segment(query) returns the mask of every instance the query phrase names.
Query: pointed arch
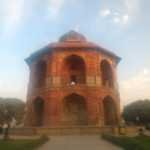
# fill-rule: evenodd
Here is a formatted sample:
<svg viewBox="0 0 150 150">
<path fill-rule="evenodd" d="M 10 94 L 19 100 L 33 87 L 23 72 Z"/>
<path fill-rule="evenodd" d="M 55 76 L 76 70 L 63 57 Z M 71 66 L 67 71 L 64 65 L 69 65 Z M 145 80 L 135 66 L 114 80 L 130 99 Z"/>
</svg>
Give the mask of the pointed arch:
<svg viewBox="0 0 150 150">
<path fill-rule="evenodd" d="M 82 84 L 86 82 L 86 65 L 84 60 L 81 56 L 75 55 L 71 55 L 67 57 L 66 57 L 63 62 L 63 68 L 62 66 L 63 70 L 63 75 L 65 79 L 63 82 L 71 84 L 71 83 L 78 84 Z"/>
<path fill-rule="evenodd" d="M 35 126 L 42 126 L 43 125 L 43 121 L 44 109 L 44 100 L 42 98 L 38 97 L 33 101 L 33 105 L 35 117 L 34 120 L 35 118 Z"/>
<path fill-rule="evenodd" d="M 110 63 L 106 60 L 102 60 L 100 65 L 101 71 L 102 84 L 105 86 L 113 87 L 113 73 Z"/>
<path fill-rule="evenodd" d="M 65 97 L 64 96 L 63 103 L 63 107 L 64 119 L 67 125 L 86 125 L 88 121 L 87 120 L 87 111 L 86 102 L 84 97 L 75 93 L 73 93 L 69 95 Z"/>
<path fill-rule="evenodd" d="M 35 67 L 35 82 L 34 83 L 35 87 L 41 87 L 45 85 L 46 77 L 47 65 L 45 61 L 42 60 L 38 62 Z"/>
<path fill-rule="evenodd" d="M 107 125 L 116 125 L 118 121 L 117 120 L 117 108 L 115 103 L 112 97 L 108 96 L 106 96 L 103 100 L 103 104 L 104 118 L 104 124 Z"/>
</svg>

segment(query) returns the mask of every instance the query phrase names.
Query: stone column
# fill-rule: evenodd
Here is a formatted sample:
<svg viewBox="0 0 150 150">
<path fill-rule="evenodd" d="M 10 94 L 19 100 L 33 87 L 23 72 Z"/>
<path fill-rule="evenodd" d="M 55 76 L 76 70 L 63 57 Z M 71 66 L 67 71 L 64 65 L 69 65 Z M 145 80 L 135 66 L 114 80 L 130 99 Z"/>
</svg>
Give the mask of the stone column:
<svg viewBox="0 0 150 150">
<path fill-rule="evenodd" d="M 88 115 L 89 125 L 97 125 L 99 121 L 99 117 L 98 119 L 99 115 L 98 117 L 99 113 L 98 106 L 98 101 L 96 97 L 94 96 L 89 96 L 87 102 L 87 107 Z"/>
</svg>

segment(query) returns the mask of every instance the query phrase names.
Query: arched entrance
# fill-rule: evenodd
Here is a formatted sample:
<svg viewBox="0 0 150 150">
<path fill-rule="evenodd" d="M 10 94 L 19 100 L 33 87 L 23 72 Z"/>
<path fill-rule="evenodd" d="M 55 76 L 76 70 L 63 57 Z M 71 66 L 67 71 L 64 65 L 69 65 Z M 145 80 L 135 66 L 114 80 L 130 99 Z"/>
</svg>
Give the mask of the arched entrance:
<svg viewBox="0 0 150 150">
<path fill-rule="evenodd" d="M 79 57 L 81 56 L 75 55 L 70 55 L 72 56 L 67 56 L 69 57 L 65 58 L 63 65 L 63 78 L 64 76 L 63 82 L 67 83 L 68 84 L 82 84 L 86 82 L 86 66 L 84 61 L 83 58 Z"/>
<path fill-rule="evenodd" d="M 44 86 L 46 78 L 46 74 L 47 66 L 45 61 L 40 61 L 36 64 L 35 71 L 35 79 L 34 83 L 35 87 L 40 87 Z"/>
<path fill-rule="evenodd" d="M 34 101 L 34 106 L 35 120 L 35 126 L 42 126 L 43 124 L 43 120 L 44 106 L 44 100 L 40 98 L 36 98 Z"/>
<path fill-rule="evenodd" d="M 87 123 L 87 115 L 86 102 L 84 98 L 84 97 L 81 96 L 76 94 L 72 94 L 64 98 L 63 103 L 64 118 L 66 126 L 67 125 L 86 125 Z"/>
<path fill-rule="evenodd" d="M 116 125 L 118 123 L 117 118 L 117 109 L 113 99 L 109 96 L 108 96 L 104 98 L 103 103 L 104 118 L 104 125 Z"/>
<path fill-rule="evenodd" d="M 105 87 L 106 86 L 112 87 L 113 85 L 113 75 L 111 66 L 107 60 L 102 60 L 101 65 L 101 69 L 102 83 Z"/>
</svg>

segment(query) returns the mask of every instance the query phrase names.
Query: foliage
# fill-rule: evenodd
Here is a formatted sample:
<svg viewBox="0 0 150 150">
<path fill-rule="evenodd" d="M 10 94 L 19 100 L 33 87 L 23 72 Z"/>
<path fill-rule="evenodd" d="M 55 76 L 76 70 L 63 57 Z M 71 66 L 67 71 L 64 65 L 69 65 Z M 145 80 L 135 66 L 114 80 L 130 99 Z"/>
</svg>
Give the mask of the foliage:
<svg viewBox="0 0 150 150">
<path fill-rule="evenodd" d="M 123 112 L 123 116 L 126 122 L 130 123 L 141 124 L 146 124 L 150 123 L 150 100 L 139 100 L 137 101 L 132 103 L 127 105 L 127 107 L 126 105 Z"/>
<path fill-rule="evenodd" d="M 121 147 L 125 149 L 123 150 L 149 150 L 150 148 L 150 137 L 145 136 L 131 137 L 118 137 L 110 135 L 103 135 L 103 138 L 108 141 Z"/>
<path fill-rule="evenodd" d="M 40 139 L 44 141 L 48 141 L 49 139 L 48 135 L 44 134 L 43 133 L 40 137 Z"/>
<path fill-rule="evenodd" d="M 6 119 L 6 115 L 5 113 L 7 110 L 8 118 L 10 118 L 14 117 L 17 121 L 17 122 L 21 122 L 23 118 L 24 112 L 25 103 L 21 100 L 14 98 L 0 98 L 0 123 L 3 123 Z"/>
<path fill-rule="evenodd" d="M 33 150 L 35 149 L 46 142 L 48 140 L 44 139 L 40 138 L 40 139 L 24 140 L 11 140 L 7 141 L 1 140 L 0 143 L 0 148 L 3 150 Z"/>
</svg>

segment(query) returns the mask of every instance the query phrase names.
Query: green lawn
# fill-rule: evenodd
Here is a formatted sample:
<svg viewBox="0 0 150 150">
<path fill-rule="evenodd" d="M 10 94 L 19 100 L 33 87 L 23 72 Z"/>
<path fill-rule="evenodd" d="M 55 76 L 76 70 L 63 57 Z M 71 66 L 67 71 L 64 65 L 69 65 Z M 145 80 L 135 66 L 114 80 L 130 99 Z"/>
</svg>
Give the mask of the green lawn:
<svg viewBox="0 0 150 150">
<path fill-rule="evenodd" d="M 123 148 L 125 149 L 123 150 L 150 150 L 150 137 L 145 136 L 131 137 L 116 137 L 108 135 L 103 135 L 103 138 Z"/>
<path fill-rule="evenodd" d="M 41 145 L 47 141 L 43 139 L 35 139 L 33 140 L 10 140 L 8 141 L 0 140 L 0 150 L 34 150 Z"/>
</svg>

